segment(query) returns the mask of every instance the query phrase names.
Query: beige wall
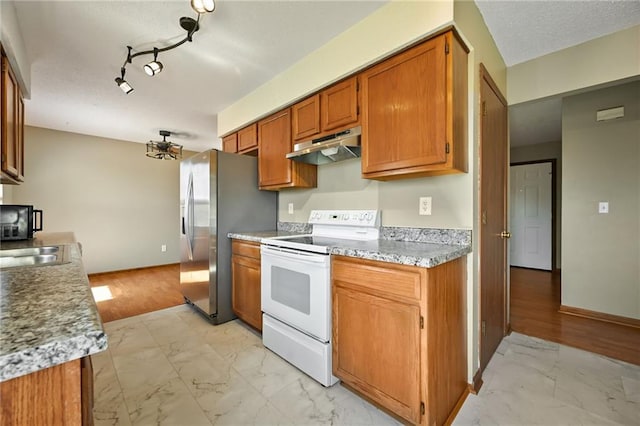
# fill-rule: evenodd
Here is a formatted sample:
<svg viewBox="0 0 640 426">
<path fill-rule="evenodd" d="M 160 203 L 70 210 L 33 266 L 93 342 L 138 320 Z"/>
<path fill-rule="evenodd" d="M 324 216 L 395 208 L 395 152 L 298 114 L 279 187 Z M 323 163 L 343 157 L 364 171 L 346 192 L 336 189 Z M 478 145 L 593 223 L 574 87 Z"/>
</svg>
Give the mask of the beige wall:
<svg viewBox="0 0 640 426">
<path fill-rule="evenodd" d="M 607 83 L 640 75 L 640 25 L 626 30 L 618 32 L 510 67 L 508 71 L 508 100 L 510 105 Z"/>
<path fill-rule="evenodd" d="M 556 228 L 556 232 L 554 244 L 555 254 L 555 268 L 561 269 L 561 237 L 562 233 L 561 224 L 562 202 L 562 144 L 560 141 L 513 147 L 510 150 L 510 163 L 517 163 L 554 159 L 556 160 L 556 186 L 554 219 Z"/>
<path fill-rule="evenodd" d="M 44 228 L 45 232 L 72 231 L 83 245 L 85 270 L 89 273 L 118 270 L 179 262 L 179 162 L 154 160 L 145 156 L 145 146 L 140 144 L 33 127 L 25 127 L 25 183 L 13 188 L 12 203 L 33 204 L 44 211 Z M 161 244 L 167 244 L 167 252 L 161 252 Z"/>
<path fill-rule="evenodd" d="M 640 319 L 640 81 L 619 86 L 565 98 L 563 104 L 563 183 L 562 250 L 563 266 L 562 305 Z M 595 122 L 596 110 L 620 106 L 625 106 L 625 117 L 607 122 Z M 598 214 L 599 201 L 609 201 L 609 214 Z"/>
</svg>

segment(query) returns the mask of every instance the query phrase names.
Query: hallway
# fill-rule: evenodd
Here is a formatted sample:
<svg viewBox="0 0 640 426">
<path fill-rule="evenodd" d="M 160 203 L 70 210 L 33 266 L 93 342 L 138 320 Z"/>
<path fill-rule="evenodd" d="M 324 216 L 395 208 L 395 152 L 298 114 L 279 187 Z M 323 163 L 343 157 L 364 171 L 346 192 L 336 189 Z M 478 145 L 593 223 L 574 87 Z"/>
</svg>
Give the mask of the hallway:
<svg viewBox="0 0 640 426">
<path fill-rule="evenodd" d="M 519 333 L 578 348 L 635 364 L 640 366 L 640 329 L 616 324 L 559 313 L 561 284 L 560 275 L 544 271 L 511 267 L 510 322 L 511 329 Z"/>
</svg>

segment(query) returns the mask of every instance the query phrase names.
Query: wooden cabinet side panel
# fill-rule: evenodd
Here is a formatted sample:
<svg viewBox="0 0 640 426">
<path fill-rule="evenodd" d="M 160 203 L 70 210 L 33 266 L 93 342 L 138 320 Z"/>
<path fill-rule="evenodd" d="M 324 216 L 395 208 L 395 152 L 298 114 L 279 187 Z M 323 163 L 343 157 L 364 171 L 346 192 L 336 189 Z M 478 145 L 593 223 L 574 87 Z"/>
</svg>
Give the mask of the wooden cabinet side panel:
<svg viewBox="0 0 640 426">
<path fill-rule="evenodd" d="M 94 423 L 93 418 L 94 396 L 93 371 L 92 361 L 90 356 L 86 356 L 81 359 L 81 394 L 82 416 L 82 426 L 93 426 Z"/>
<path fill-rule="evenodd" d="M 362 170 L 364 174 L 389 170 L 445 163 L 447 159 L 446 148 L 447 89 L 445 51 L 445 36 L 439 36 L 367 70 L 362 74 L 363 123 L 362 148 Z"/>
<path fill-rule="evenodd" d="M 358 119 L 358 81 L 356 75 L 327 89 L 321 91 L 322 131 L 328 131 L 339 127 L 357 123 Z"/>
<path fill-rule="evenodd" d="M 2 154 L 1 165 L 2 171 L 14 178 L 18 177 L 17 140 L 17 136 L 16 132 L 18 123 L 17 116 L 18 105 L 17 100 L 19 96 L 17 82 L 11 71 L 7 58 L 2 55 L 2 83 L 3 87 L 2 110 Z"/>
<path fill-rule="evenodd" d="M 21 91 L 18 90 L 17 107 L 16 144 L 16 166 L 17 172 L 16 179 L 22 183 L 24 180 L 24 102 Z"/>
<path fill-rule="evenodd" d="M 419 306 L 392 301 L 353 290 L 339 281 L 334 281 L 332 302 L 333 306 L 333 370 L 335 375 L 351 386 L 400 416 L 417 424 L 420 418 L 420 331 L 419 327 L 420 311 Z"/>
<path fill-rule="evenodd" d="M 80 360 L 75 360 L 0 383 L 0 426 L 31 425 L 51 425 L 78 426 L 82 425 L 81 392 L 81 381 Z"/>
<path fill-rule="evenodd" d="M 316 94 L 292 106 L 292 125 L 293 139 L 296 140 L 312 136 L 320 132 L 320 96 Z"/>
<path fill-rule="evenodd" d="M 453 112 L 447 115 L 453 120 L 453 123 L 447 125 L 447 129 L 451 129 L 453 135 L 447 137 L 451 147 L 452 160 L 452 168 L 461 172 L 468 172 L 468 147 L 469 143 L 467 134 L 468 124 L 468 89 L 467 66 L 468 56 L 465 49 L 457 37 L 452 34 L 449 35 L 451 50 L 451 54 L 447 57 L 448 79 L 453 87 L 449 91 L 448 110 Z"/>
<path fill-rule="evenodd" d="M 426 335 L 427 339 L 426 348 L 427 412 L 428 424 L 444 424 L 460 399 L 468 391 L 467 374 L 466 304 L 466 256 L 429 269 L 428 268 Z"/>
</svg>

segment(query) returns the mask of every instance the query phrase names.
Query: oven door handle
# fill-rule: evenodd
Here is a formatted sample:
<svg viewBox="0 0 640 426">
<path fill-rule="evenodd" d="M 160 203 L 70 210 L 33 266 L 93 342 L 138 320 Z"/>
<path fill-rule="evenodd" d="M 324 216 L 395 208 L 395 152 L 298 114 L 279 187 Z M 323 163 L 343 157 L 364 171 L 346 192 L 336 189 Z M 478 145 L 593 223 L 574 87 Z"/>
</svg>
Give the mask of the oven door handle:
<svg viewBox="0 0 640 426">
<path fill-rule="evenodd" d="M 308 253 L 303 251 L 293 250 L 285 248 L 278 248 L 262 245 L 261 248 L 261 253 L 269 255 L 276 257 L 284 258 L 301 262 L 314 263 L 326 263 L 329 255 L 325 255 L 313 253 Z"/>
</svg>

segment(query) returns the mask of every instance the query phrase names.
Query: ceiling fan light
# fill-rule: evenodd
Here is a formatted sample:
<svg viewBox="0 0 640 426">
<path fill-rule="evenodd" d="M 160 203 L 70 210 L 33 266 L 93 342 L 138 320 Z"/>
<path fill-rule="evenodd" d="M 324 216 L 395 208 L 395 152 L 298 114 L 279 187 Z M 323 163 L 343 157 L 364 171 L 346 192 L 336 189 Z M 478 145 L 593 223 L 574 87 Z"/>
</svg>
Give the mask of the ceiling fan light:
<svg viewBox="0 0 640 426">
<path fill-rule="evenodd" d="M 198 13 L 209 13 L 214 11 L 215 9 L 215 1 L 213 0 L 191 0 L 191 7 Z"/>
<path fill-rule="evenodd" d="M 128 94 L 134 90 L 130 84 L 125 80 L 123 78 L 117 77 L 115 81 L 122 91 L 126 94 Z"/>
<path fill-rule="evenodd" d="M 153 76 L 161 72 L 163 68 L 163 66 L 161 62 L 154 60 L 154 61 L 150 62 L 144 66 L 144 70 L 147 75 L 152 76 Z"/>
</svg>

